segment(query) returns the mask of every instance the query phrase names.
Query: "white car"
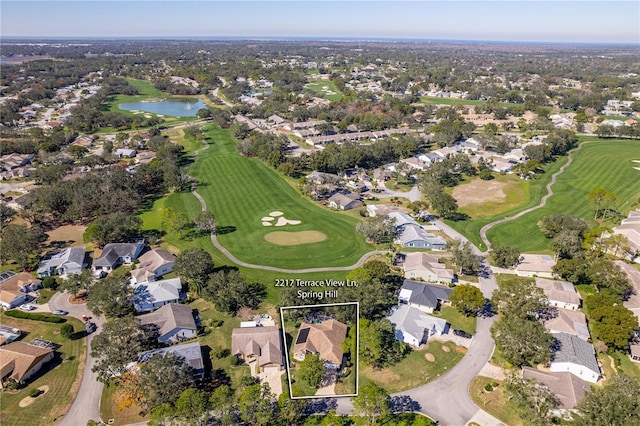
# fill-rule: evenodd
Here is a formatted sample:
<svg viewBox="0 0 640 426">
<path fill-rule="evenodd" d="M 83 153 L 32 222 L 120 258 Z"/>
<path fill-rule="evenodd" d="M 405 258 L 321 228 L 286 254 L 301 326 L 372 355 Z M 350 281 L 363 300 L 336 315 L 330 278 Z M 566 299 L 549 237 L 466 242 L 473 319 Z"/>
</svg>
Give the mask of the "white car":
<svg viewBox="0 0 640 426">
<path fill-rule="evenodd" d="M 37 309 L 35 306 L 28 304 L 24 304 L 20 306 L 20 309 L 26 311 L 31 311 Z"/>
</svg>

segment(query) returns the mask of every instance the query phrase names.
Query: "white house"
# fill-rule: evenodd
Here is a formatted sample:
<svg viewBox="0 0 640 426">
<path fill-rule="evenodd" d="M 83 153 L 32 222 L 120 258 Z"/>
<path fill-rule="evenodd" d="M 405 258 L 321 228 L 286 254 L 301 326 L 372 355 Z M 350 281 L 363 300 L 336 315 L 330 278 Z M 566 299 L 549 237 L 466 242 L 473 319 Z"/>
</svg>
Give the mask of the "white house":
<svg viewBox="0 0 640 426">
<path fill-rule="evenodd" d="M 71 247 L 44 259 L 39 266 L 37 272 L 39 277 L 58 275 L 65 277 L 70 274 L 78 274 L 86 266 L 85 257 L 85 247 Z"/>
<path fill-rule="evenodd" d="M 165 250 L 151 250 L 139 257 L 139 262 L 136 266 L 136 268 L 131 271 L 132 283 L 140 283 L 154 281 L 160 277 L 173 271 L 176 258 L 177 257 Z"/>
<path fill-rule="evenodd" d="M 549 305 L 565 309 L 576 310 L 580 308 L 581 303 L 581 299 L 572 283 L 564 281 L 559 281 L 536 277 L 535 280 L 536 287 L 541 288 L 544 294 L 548 299 Z"/>
<path fill-rule="evenodd" d="M 555 350 L 550 365 L 550 371 L 555 372 L 568 372 L 590 383 L 596 383 L 601 376 L 599 364 L 598 364 L 593 346 L 589 343 L 576 336 L 564 333 L 554 333 L 555 343 Z"/>
<path fill-rule="evenodd" d="M 41 281 L 28 273 L 24 272 L 17 274 L 10 271 L 0 274 L 0 305 L 6 309 L 12 309 L 26 302 L 30 301 L 33 297 L 29 295 L 29 293 L 41 287 Z"/>
<path fill-rule="evenodd" d="M 447 269 L 445 265 L 439 262 L 437 257 L 431 254 L 420 252 L 413 252 L 404 254 L 405 259 L 403 265 L 404 274 L 405 278 L 414 280 L 417 279 L 422 279 L 426 281 L 445 284 L 450 284 L 454 279 L 454 274 L 451 269 Z"/>
<path fill-rule="evenodd" d="M 553 267 L 555 266 L 555 262 L 550 255 L 526 254 L 522 254 L 519 263 L 516 267 L 515 271 L 517 276 L 526 277 L 532 277 L 536 276 L 550 278 L 554 278 Z"/>
<path fill-rule="evenodd" d="M 169 279 L 139 284 L 134 286 L 134 306 L 137 312 L 145 312 L 150 311 L 170 303 L 176 303 L 186 297 L 182 290 L 182 284 L 180 278 Z"/>
<path fill-rule="evenodd" d="M 430 336 L 445 334 L 449 328 L 446 320 L 427 315 L 420 310 L 405 304 L 401 304 L 393 308 L 392 312 L 387 317 L 394 326 L 396 339 L 417 347 L 426 342 Z"/>
<path fill-rule="evenodd" d="M 160 334 L 158 340 L 162 343 L 166 344 L 173 343 L 196 337 L 197 329 L 192 310 L 189 305 L 171 303 L 161 307 L 153 312 L 135 317 L 142 325 L 149 324 L 154 324 L 158 326 Z"/>
</svg>

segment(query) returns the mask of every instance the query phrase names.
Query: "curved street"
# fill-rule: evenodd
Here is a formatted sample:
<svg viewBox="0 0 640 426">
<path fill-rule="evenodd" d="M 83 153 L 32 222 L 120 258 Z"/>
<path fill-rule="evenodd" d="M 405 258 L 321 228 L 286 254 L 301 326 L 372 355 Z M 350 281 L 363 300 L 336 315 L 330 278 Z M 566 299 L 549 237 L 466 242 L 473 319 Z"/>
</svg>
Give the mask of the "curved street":
<svg viewBox="0 0 640 426">
<path fill-rule="evenodd" d="M 97 374 L 91 370 L 96 361 L 91 355 L 90 351 L 91 343 L 95 335 L 99 334 L 105 321 L 104 316 L 91 319 L 97 325 L 97 330 L 86 337 L 86 353 L 84 369 L 80 388 L 76 397 L 70 408 L 58 424 L 60 426 L 73 426 L 86 425 L 89 420 L 100 421 L 100 400 L 103 388 L 103 384 L 97 380 Z M 58 309 L 68 311 L 70 316 L 82 320 L 83 314 L 91 318 L 91 314 L 86 307 L 86 304 L 71 304 L 68 302 L 69 294 L 65 292 L 59 292 L 54 294 L 48 303 L 52 311 Z"/>
</svg>

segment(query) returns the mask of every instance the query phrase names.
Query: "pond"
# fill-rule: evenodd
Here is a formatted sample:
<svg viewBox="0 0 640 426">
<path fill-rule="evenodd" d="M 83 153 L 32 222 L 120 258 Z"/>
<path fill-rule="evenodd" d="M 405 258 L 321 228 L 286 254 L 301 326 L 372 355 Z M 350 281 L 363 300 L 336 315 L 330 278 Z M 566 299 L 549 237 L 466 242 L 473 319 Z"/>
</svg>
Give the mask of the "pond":
<svg viewBox="0 0 640 426">
<path fill-rule="evenodd" d="M 138 111 L 141 113 L 152 113 L 161 115 L 181 117 L 192 117 L 196 116 L 198 110 L 206 107 L 202 100 L 198 99 L 166 99 L 168 100 L 156 101 L 148 101 L 124 103 L 118 105 L 119 109 L 131 111 L 135 113 Z"/>
</svg>

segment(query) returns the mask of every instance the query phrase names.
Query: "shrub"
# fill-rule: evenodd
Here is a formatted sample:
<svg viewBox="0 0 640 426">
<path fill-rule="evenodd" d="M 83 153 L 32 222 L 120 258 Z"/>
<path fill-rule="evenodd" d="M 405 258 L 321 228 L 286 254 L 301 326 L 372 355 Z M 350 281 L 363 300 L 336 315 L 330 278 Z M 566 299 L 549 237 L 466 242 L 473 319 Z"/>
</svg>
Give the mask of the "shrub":
<svg viewBox="0 0 640 426">
<path fill-rule="evenodd" d="M 239 364 L 239 360 L 237 356 L 233 355 L 230 355 L 229 357 L 229 361 L 232 366 L 237 366 Z"/>
<path fill-rule="evenodd" d="M 219 348 L 214 351 L 214 355 L 217 359 L 221 359 L 229 356 L 230 354 L 230 350 L 226 348 Z"/>
<path fill-rule="evenodd" d="M 34 388 L 29 391 L 29 396 L 33 398 L 34 398 L 38 397 L 41 393 L 40 389 Z"/>
<path fill-rule="evenodd" d="M 18 310 L 12 310 L 4 312 L 6 315 L 12 317 L 22 319 L 27 319 L 45 322 L 54 323 L 65 323 L 66 319 L 60 317 L 42 314 L 33 313 L 33 314 Z"/>
<path fill-rule="evenodd" d="M 55 277 L 47 276 L 43 278 L 42 282 L 42 286 L 45 288 L 49 288 L 53 290 L 57 289 L 59 284 Z"/>
<path fill-rule="evenodd" d="M 71 339 L 75 331 L 73 326 L 70 324 L 63 324 L 60 329 L 60 334 L 64 337 L 68 339 Z"/>
<path fill-rule="evenodd" d="M 493 386 L 492 383 L 488 383 L 484 386 L 484 390 L 488 392 L 490 392 L 493 390 Z"/>
</svg>

